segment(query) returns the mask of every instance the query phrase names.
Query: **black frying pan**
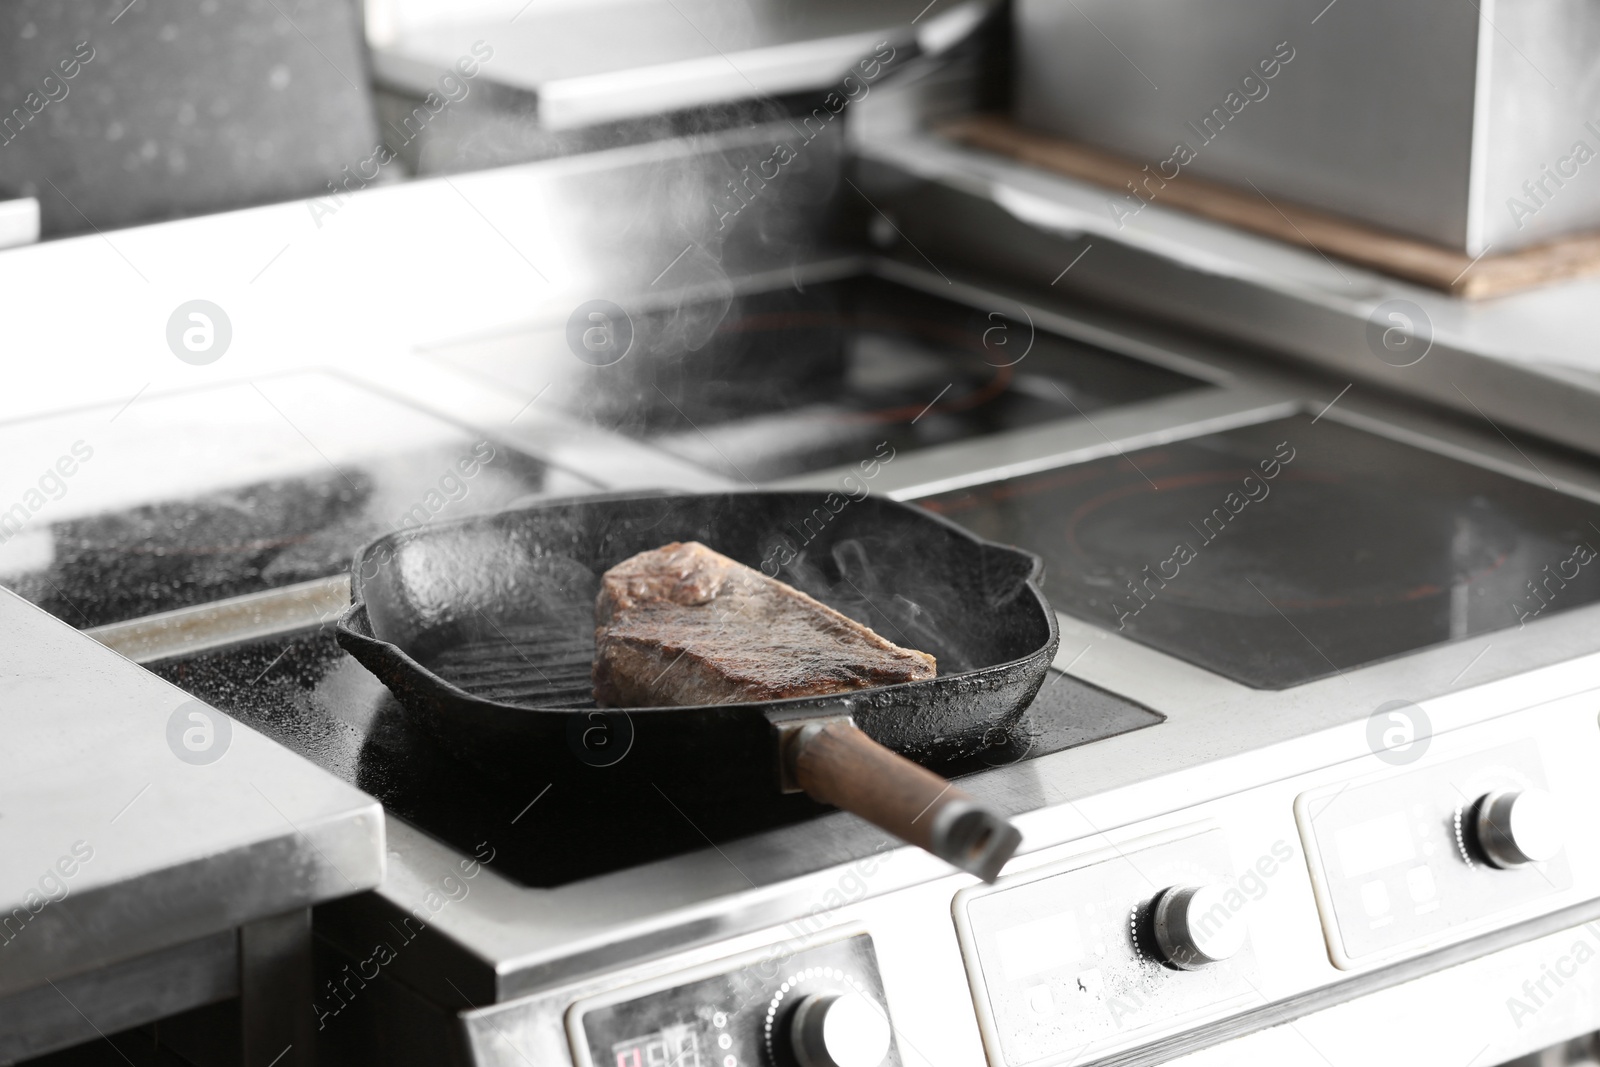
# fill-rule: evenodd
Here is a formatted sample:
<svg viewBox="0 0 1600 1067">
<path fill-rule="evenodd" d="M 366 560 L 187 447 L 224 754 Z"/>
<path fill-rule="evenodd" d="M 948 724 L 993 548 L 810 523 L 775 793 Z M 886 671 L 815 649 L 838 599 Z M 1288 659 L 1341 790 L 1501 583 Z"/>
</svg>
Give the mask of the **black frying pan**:
<svg viewBox="0 0 1600 1067">
<path fill-rule="evenodd" d="M 1031 553 L 989 542 L 919 508 L 874 497 L 858 500 L 823 492 L 754 492 L 701 495 L 600 496 L 545 504 L 390 534 L 366 547 L 355 559 L 351 606 L 338 622 L 338 641 L 387 685 L 424 728 L 451 752 L 475 764 L 516 759 L 532 773 L 560 774 L 561 764 L 600 767 L 626 757 L 631 767 L 690 768 L 725 790 L 734 804 L 747 789 L 799 791 L 854 813 L 991 881 L 1021 841 L 1015 827 L 923 766 L 974 755 L 1015 723 L 1041 686 L 1059 640 L 1056 621 L 1038 586 L 1042 562 Z M 838 695 L 766 703 L 597 710 L 590 691 L 595 596 L 600 573 L 638 552 L 691 539 L 782 579 L 894 641 L 937 656 L 937 678 Z"/>
</svg>

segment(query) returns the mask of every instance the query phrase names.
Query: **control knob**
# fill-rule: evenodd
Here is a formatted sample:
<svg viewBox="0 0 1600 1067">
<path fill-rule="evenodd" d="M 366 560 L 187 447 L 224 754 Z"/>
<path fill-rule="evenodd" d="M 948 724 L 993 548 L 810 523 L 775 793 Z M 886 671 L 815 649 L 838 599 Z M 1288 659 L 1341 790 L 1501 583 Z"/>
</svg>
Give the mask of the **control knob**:
<svg viewBox="0 0 1600 1067">
<path fill-rule="evenodd" d="M 884 1010 L 860 993 L 829 991 L 811 994 L 802 999 L 792 1016 L 789 1025 L 792 1048 L 801 1067 L 879 1067 L 891 1048 L 891 1029 Z"/>
<path fill-rule="evenodd" d="M 1196 970 L 1232 958 L 1243 946 L 1248 931 L 1242 908 L 1231 908 L 1225 899 L 1227 890 L 1219 885 L 1209 884 L 1200 886 L 1174 886 L 1164 890 L 1152 901 L 1151 918 L 1156 948 L 1163 960 L 1181 970 Z"/>
<path fill-rule="evenodd" d="M 1503 789 L 1484 794 L 1474 806 L 1473 830 L 1477 844 L 1490 863 L 1499 868 L 1513 868 L 1546 861 L 1554 857 L 1562 847 L 1565 835 L 1564 814 L 1560 804 L 1552 794 L 1540 789 L 1515 790 Z"/>
</svg>

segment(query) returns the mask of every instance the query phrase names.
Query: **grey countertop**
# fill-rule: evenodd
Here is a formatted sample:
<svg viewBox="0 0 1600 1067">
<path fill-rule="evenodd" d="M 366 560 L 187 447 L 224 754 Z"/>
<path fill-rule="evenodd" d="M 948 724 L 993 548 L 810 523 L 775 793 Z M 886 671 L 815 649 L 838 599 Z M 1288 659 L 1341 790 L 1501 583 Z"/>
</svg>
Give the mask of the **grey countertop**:
<svg viewBox="0 0 1600 1067">
<path fill-rule="evenodd" d="M 0 866 L 0 994 L 9 993 L 373 887 L 383 878 L 385 853 L 382 813 L 377 802 L 250 729 L 228 719 L 7 591 L 0 592 Z"/>
</svg>

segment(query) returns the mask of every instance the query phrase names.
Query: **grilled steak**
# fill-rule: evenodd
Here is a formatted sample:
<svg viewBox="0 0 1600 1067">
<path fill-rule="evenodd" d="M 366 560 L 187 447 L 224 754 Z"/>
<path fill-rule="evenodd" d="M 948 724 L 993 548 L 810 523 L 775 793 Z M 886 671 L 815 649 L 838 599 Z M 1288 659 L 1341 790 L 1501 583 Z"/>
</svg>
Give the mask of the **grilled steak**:
<svg viewBox="0 0 1600 1067">
<path fill-rule="evenodd" d="M 631 557 L 604 573 L 596 603 L 596 655 L 593 669 L 594 697 L 601 706 L 628 707 L 733 703 L 820 695 L 933 678 L 937 669 L 933 655 L 902 648 L 801 592 L 695 542 L 673 543 Z"/>
</svg>

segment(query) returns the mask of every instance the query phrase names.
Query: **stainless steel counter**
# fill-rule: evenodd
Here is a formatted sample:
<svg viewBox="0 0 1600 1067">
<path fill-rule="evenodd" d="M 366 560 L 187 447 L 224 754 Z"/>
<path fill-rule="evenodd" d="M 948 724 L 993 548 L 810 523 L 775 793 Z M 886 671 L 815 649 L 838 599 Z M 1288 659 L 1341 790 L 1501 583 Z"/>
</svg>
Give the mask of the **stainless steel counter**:
<svg viewBox="0 0 1600 1067">
<path fill-rule="evenodd" d="M 204 705 L 6 591 L 0 590 L 0 717 L 5 739 L 0 759 L 0 1062 L 8 1062 L 243 992 L 247 1022 L 269 1020 L 246 1045 L 246 1062 L 266 1064 L 296 1040 L 309 1016 L 295 989 L 309 990 L 310 977 L 272 971 L 274 960 L 292 959 L 309 945 L 309 907 L 371 888 L 384 878 L 384 827 L 380 805 L 320 769 Z"/>
<path fill-rule="evenodd" d="M 1119 226 L 1107 211 L 1104 190 L 927 134 L 871 130 L 858 137 L 863 189 L 894 220 L 902 235 L 890 234 L 889 253 L 918 267 L 982 272 L 987 285 L 1009 284 L 1019 292 L 1096 307 L 1114 305 L 1313 367 L 1344 385 L 1412 395 L 1467 415 L 1590 451 L 1600 449 L 1600 347 L 1594 343 L 1592 309 L 1600 303 L 1600 278 L 1584 278 L 1492 300 L 1467 302 L 1320 255 L 1155 205 Z M 1423 354 L 1412 361 L 1381 357 L 1373 339 L 1397 323 L 1395 311 L 1408 318 Z"/>
</svg>

